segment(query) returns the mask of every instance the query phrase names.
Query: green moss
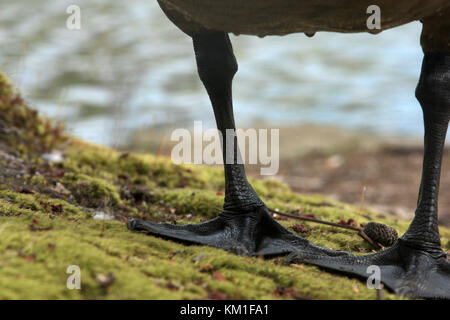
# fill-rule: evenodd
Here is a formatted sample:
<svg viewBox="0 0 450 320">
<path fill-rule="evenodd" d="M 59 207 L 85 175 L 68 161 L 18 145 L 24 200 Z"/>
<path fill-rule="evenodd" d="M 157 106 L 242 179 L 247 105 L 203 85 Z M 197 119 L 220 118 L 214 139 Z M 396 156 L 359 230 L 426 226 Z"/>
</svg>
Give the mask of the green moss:
<svg viewBox="0 0 450 320">
<path fill-rule="evenodd" d="M 62 181 L 65 185 L 72 193 L 78 203 L 83 206 L 95 208 L 96 207 L 100 207 L 104 205 L 115 206 L 122 204 L 118 192 L 118 187 L 108 182 L 107 180 L 82 174 L 66 173 Z"/>
<path fill-rule="evenodd" d="M 29 108 L 20 96 L 14 92 L 8 79 L 5 75 L 0 73 L 0 114 L 3 116 L 0 119 L 0 128 L 7 128 L 7 130 L 0 130 L 1 139 L 11 147 L 22 154 L 29 156 L 28 153 L 34 154 L 48 151 L 65 140 L 61 125 L 54 125 L 48 120 L 43 119 L 39 117 L 36 111 Z"/>
<path fill-rule="evenodd" d="M 42 211 L 43 209 L 39 204 L 38 198 L 33 195 L 17 193 L 12 191 L 6 190 L 2 190 L 0 193 L 0 198 L 3 201 L 11 204 L 19 209 L 27 209 L 33 211 Z M 2 211 L 3 214 L 8 214 L 8 211 Z"/>
<path fill-rule="evenodd" d="M 42 186 L 47 185 L 47 182 L 45 178 L 41 175 L 34 175 L 30 177 L 29 183 L 32 185 Z"/>
<path fill-rule="evenodd" d="M 326 273 L 314 267 L 306 266 L 302 269 L 277 264 L 277 260 L 263 260 L 255 258 L 243 258 L 212 248 L 197 246 L 184 246 L 145 235 L 128 232 L 122 223 L 87 220 L 73 222 L 62 218 L 51 219 L 42 217 L 39 223 L 51 223 L 53 229 L 48 231 L 31 232 L 28 226 L 30 222 L 26 217 L 5 218 L 0 216 L 0 227 L 2 232 L 0 272 L 0 297 L 8 299 L 21 298 L 81 298 L 159 299 L 163 298 L 172 299 L 190 298 L 205 299 L 215 292 L 232 299 L 259 299 L 292 298 L 292 293 L 285 296 L 277 296 L 277 288 L 287 288 L 287 292 L 292 292 L 313 298 L 370 299 L 376 298 L 376 292 L 367 289 L 360 281 Z M 82 290 L 67 290 L 66 285 L 67 277 L 66 270 L 69 265 L 78 265 L 81 269 Z M 107 274 L 112 272 L 116 280 L 107 288 L 102 287 L 95 278 L 100 274 Z M 201 272 L 202 266 L 211 265 L 213 272 Z M 202 260 L 194 262 L 193 258 L 204 255 Z M 224 276 L 225 280 L 214 275 L 218 271 Z M 355 285 L 360 289 L 358 294 L 354 290 Z M 387 298 L 395 297 L 388 293 Z"/>
<path fill-rule="evenodd" d="M 184 189 L 158 190 L 155 194 L 156 198 L 159 199 L 159 203 L 168 205 L 176 209 L 177 214 L 194 214 L 199 216 L 203 216 L 211 218 L 216 216 L 223 206 L 223 196 L 218 196 L 216 192 L 205 190 L 186 188 Z"/>
<path fill-rule="evenodd" d="M 21 101 L 14 102 L 14 93 L 4 76 L 0 74 L 0 82 L 2 127 L 20 132 L 20 138 L 8 140 L 8 145 L 21 154 L 21 163 L 29 173 L 12 177 L 0 176 L 0 299 L 200 299 L 217 298 L 240 299 L 282 299 L 301 298 L 326 299 L 376 299 L 376 291 L 367 289 L 363 281 L 329 273 L 307 265 L 283 265 L 283 258 L 263 259 L 237 256 L 217 249 L 201 246 L 186 246 L 143 234 L 128 231 L 124 222 L 130 217 L 137 216 L 155 221 L 176 221 L 180 223 L 195 223 L 215 216 L 223 204 L 224 178 L 221 168 L 174 165 L 168 158 L 151 155 L 126 154 L 71 138 L 61 139 L 61 134 L 45 120 L 30 126 L 28 119 L 40 119 Z M 402 234 L 409 223 L 387 215 L 382 219 L 366 209 L 363 215 L 352 206 L 332 201 L 321 196 L 305 196 L 292 192 L 287 185 L 272 180 L 251 180 L 252 184 L 269 207 L 285 211 L 309 214 L 330 221 L 354 219 L 358 224 L 369 222 L 367 216 L 392 226 Z M 300 235 L 323 247 L 350 251 L 356 254 L 371 252 L 372 248 L 353 232 L 322 225 L 304 222 L 307 231 Z M 69 290 L 66 286 L 67 268 L 74 264 L 81 268 L 81 290 Z M 60 148 L 65 154 L 64 162 L 59 164 L 44 163 L 39 154 L 44 148 Z M 105 211 L 117 217 L 115 221 L 93 220 L 93 211 Z M 447 251 L 450 244 L 450 229 L 441 228 L 442 242 Z M 297 220 L 280 220 L 281 224 L 294 232 Z M 99 275 L 107 275 L 111 273 L 115 279 L 106 284 L 98 280 Z M 386 299 L 398 299 L 393 295 L 386 292 Z M 68 190 L 58 190 L 58 183 Z"/>
<path fill-rule="evenodd" d="M 7 216 L 19 216 L 24 215 L 28 216 L 32 215 L 37 217 L 42 216 L 50 217 L 59 216 L 65 216 L 71 218 L 77 218 L 90 216 L 90 214 L 78 207 L 60 199 L 53 199 L 43 194 L 23 194 L 8 190 L 0 190 L 0 215 Z"/>
</svg>

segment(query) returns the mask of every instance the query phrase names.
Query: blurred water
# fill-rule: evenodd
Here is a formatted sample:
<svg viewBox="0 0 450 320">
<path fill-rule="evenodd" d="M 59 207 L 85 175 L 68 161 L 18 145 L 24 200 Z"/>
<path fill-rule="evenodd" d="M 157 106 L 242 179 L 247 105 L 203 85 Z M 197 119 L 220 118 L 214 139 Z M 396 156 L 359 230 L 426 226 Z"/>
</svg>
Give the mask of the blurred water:
<svg viewBox="0 0 450 320">
<path fill-rule="evenodd" d="M 206 94 L 198 79 L 190 39 L 170 23 L 153 0 L 110 1 L 106 0 L 17 0 L 0 3 L 0 69 L 9 75 L 32 105 L 48 116 L 65 121 L 70 132 L 84 139 L 108 145 L 126 142 L 135 129 L 168 123 L 179 127 L 191 125 L 194 120 L 204 120 L 207 126 L 214 126 L 213 114 Z M 416 22 L 377 35 L 320 33 L 311 39 L 301 34 L 278 37 L 259 38 L 246 36 L 232 37 L 240 71 L 234 81 L 235 106 L 237 125 L 243 126 L 262 121 L 274 126 L 306 123 L 321 123 L 366 130 L 384 135 L 421 135 L 423 131 L 420 108 L 414 97 L 414 91 L 420 71 L 422 53 L 419 44 L 421 24 Z M 80 5 L 82 12 L 82 29 L 78 31 L 66 30 L 67 8 L 71 4 Z"/>
</svg>

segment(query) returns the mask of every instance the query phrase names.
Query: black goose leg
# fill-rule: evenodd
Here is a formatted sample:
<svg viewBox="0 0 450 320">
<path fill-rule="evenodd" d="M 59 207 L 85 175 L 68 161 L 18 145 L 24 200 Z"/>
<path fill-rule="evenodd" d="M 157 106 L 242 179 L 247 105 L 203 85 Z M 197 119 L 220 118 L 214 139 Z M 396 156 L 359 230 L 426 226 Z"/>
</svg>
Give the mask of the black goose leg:
<svg viewBox="0 0 450 320">
<path fill-rule="evenodd" d="M 276 255 L 292 252 L 295 248 L 303 252 L 337 255 L 347 253 L 339 253 L 317 247 L 306 240 L 291 233 L 275 221 L 269 214 L 267 209 L 248 182 L 245 173 L 243 165 L 236 162 L 238 151 L 237 140 L 234 136 L 232 141 L 227 141 L 226 129 L 235 130 L 231 90 L 233 77 L 237 70 L 237 65 L 227 33 L 218 32 L 193 36 L 193 40 L 199 75 L 210 97 L 214 111 L 217 126 L 224 138 L 223 149 L 226 185 L 224 209 L 216 218 L 201 224 L 180 226 L 167 224 L 160 224 L 134 219 L 129 222 L 128 228 L 132 230 L 145 231 L 152 235 L 183 242 L 213 246 L 244 255 Z M 230 148 L 230 142 L 234 142 L 234 146 Z"/>
<path fill-rule="evenodd" d="M 443 150 L 450 114 L 450 53 L 425 53 L 421 77 L 416 91 L 416 95 L 422 106 L 424 116 L 425 132 L 425 148 L 422 179 L 415 217 L 406 233 L 394 246 L 380 253 L 365 256 L 329 257 L 321 255 L 311 255 L 300 252 L 291 254 L 289 260 L 298 262 L 300 261 L 363 277 L 368 277 L 367 267 L 373 265 L 379 266 L 381 271 L 381 281 L 396 292 L 410 297 L 433 298 L 443 298 L 450 299 L 450 264 L 441 248 L 438 226 L 438 196 L 440 173 Z"/>
</svg>

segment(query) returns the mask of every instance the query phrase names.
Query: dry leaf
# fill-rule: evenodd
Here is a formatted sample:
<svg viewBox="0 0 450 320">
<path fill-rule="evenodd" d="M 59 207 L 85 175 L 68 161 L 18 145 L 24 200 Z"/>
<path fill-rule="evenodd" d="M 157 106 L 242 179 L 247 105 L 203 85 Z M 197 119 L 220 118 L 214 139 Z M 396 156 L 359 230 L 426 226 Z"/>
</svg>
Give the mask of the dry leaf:
<svg viewBox="0 0 450 320">
<path fill-rule="evenodd" d="M 214 276 L 217 280 L 221 281 L 225 281 L 227 280 L 225 276 L 220 273 L 219 271 L 215 271 L 213 274 L 213 278 Z"/>
<path fill-rule="evenodd" d="M 291 264 L 291 266 L 292 266 L 299 269 L 304 270 L 305 269 L 303 265 L 295 264 Z"/>
</svg>

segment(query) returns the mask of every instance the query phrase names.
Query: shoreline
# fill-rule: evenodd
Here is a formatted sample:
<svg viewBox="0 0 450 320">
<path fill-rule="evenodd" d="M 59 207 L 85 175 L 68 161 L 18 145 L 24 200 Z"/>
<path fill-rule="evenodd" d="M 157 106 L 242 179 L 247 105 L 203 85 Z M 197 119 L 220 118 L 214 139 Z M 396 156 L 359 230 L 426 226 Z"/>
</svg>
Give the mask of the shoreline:
<svg viewBox="0 0 450 320">
<path fill-rule="evenodd" d="M 415 212 L 420 183 L 423 153 L 423 142 L 421 138 L 392 137 L 382 137 L 361 132 L 329 127 L 307 126 L 298 128 L 284 128 L 284 139 L 280 137 L 280 171 L 274 178 L 287 184 L 296 192 L 307 194 L 322 194 L 334 200 L 350 203 L 358 207 L 362 211 L 368 208 L 375 211 L 389 213 L 404 219 L 411 219 Z M 440 223 L 444 226 L 450 226 L 450 198 L 445 198 L 445 191 L 450 188 L 450 148 L 447 146 L 444 152 L 441 180 L 441 195 L 439 201 Z M 250 167 L 249 172 L 251 176 L 257 176 L 257 171 Z"/>
<path fill-rule="evenodd" d="M 420 183 L 423 152 L 423 142 L 422 137 L 384 136 L 343 128 L 310 124 L 280 128 L 279 154 L 280 158 L 279 171 L 275 176 L 260 176 L 260 165 L 245 165 L 250 177 L 279 180 L 289 185 L 294 191 L 306 194 L 322 194 L 335 200 L 350 203 L 355 206 L 392 214 L 403 219 L 411 219 L 414 213 Z M 161 127 L 137 132 L 131 140 L 132 144 L 122 150 L 127 151 L 150 152 L 157 155 L 170 156 L 170 152 L 175 143 L 170 141 L 171 127 Z M 440 224 L 450 227 L 450 199 L 445 199 L 445 192 L 450 186 L 450 167 L 449 146 L 444 153 L 441 182 L 440 213 Z M 253 126 L 256 128 L 271 128 L 267 124 L 260 123 Z"/>
</svg>

